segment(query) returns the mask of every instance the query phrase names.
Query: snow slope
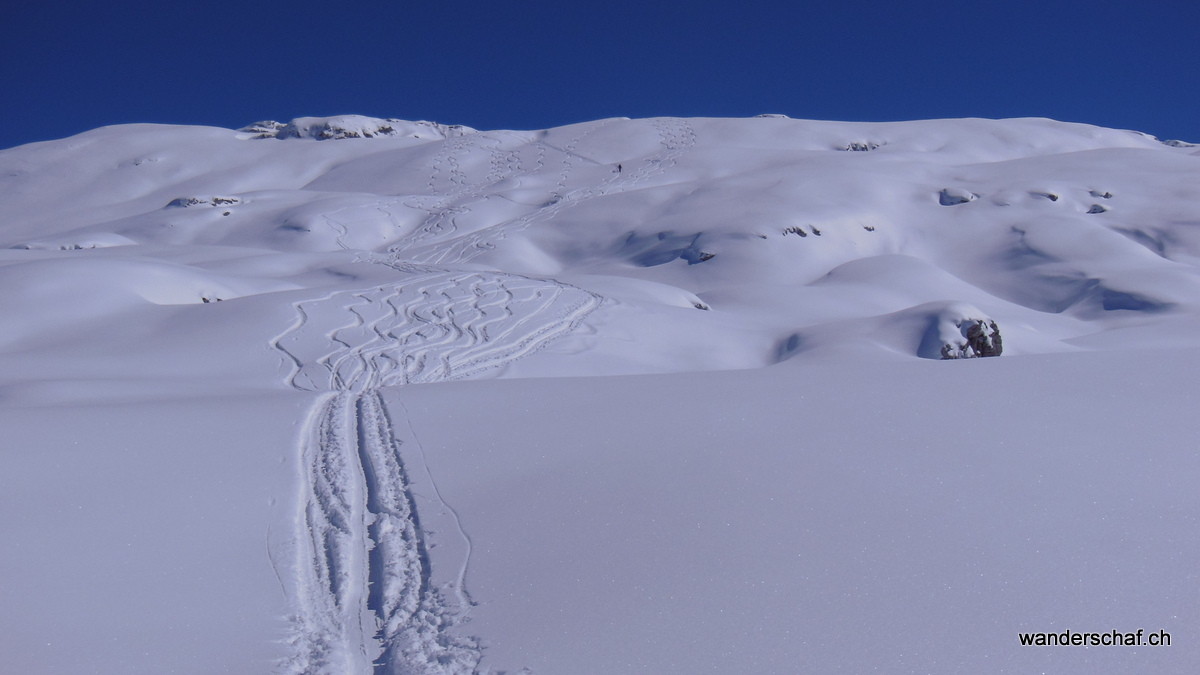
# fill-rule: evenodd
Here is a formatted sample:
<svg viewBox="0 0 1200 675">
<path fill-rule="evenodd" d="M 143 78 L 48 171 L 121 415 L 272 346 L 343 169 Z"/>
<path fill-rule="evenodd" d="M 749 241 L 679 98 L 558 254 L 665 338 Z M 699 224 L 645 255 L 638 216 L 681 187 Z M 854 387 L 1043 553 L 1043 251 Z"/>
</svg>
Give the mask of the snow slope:
<svg viewBox="0 0 1200 675">
<path fill-rule="evenodd" d="M 485 131 L 431 123 L 347 116 L 258 123 L 244 129 L 123 125 L 0 152 L 0 421 L 6 437 L 0 492 L 10 543 L 0 554 L 3 595 L 0 653 L 16 672 L 844 672 L 1181 672 L 1197 661 L 1193 529 L 1200 513 L 1190 364 L 1200 326 L 1200 149 L 1131 132 L 1040 119 L 841 123 L 781 118 L 602 120 L 541 131 Z M 1172 647 L 1021 647 L 1017 631 L 1137 631 L 1171 631 Z M 1002 350 L 1001 358 L 942 360 Z"/>
</svg>

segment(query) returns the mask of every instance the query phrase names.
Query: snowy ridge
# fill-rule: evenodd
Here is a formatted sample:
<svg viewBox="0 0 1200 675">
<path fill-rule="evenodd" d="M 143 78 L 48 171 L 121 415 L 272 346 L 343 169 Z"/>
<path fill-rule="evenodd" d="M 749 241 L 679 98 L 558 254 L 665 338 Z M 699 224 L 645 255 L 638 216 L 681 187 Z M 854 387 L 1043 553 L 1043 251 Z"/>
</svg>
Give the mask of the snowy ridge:
<svg viewBox="0 0 1200 675">
<path fill-rule="evenodd" d="M 393 118 L 381 119 L 355 115 L 342 115 L 330 117 L 303 117 L 284 123 L 269 120 L 257 122 L 241 129 L 245 133 L 253 134 L 255 139 L 276 138 L 280 139 L 295 138 L 307 138 L 321 140 L 386 137 L 403 137 L 428 140 L 452 137 L 475 132 L 471 128 L 459 125 L 446 125 L 423 121 L 413 122 Z"/>
</svg>

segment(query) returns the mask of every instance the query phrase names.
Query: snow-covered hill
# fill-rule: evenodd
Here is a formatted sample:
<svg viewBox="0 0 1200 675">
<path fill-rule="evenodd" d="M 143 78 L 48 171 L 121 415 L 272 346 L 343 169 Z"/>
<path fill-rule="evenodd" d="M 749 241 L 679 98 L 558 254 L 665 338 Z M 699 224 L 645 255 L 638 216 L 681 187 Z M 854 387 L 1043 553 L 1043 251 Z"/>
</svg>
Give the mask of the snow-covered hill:
<svg viewBox="0 0 1200 675">
<path fill-rule="evenodd" d="M 371 672 L 649 672 L 1025 672 L 1037 666 L 1068 672 L 1168 671 L 1196 661 L 1193 566 L 1200 549 L 1184 535 L 1199 517 L 1196 396 L 1187 370 L 1200 339 L 1200 148 L 1136 133 L 1040 119 L 841 123 L 766 116 L 749 119 L 609 119 L 540 131 L 503 131 L 351 116 L 256 123 L 240 130 L 127 124 L 0 152 L 0 418 L 6 437 L 1 485 L 12 545 L 0 555 L 0 575 L 25 581 L 5 592 L 0 651 L 23 672 Z M 1039 648 L 1018 646 L 1017 631 L 1134 631 L 1141 627 L 1177 633 L 1173 647 Z"/>
</svg>

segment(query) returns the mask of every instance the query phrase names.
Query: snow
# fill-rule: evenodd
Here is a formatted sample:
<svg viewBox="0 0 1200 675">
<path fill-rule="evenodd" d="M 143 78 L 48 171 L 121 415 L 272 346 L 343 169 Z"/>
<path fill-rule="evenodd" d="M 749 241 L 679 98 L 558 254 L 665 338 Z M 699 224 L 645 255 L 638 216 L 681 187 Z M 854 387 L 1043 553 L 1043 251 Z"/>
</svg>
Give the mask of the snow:
<svg viewBox="0 0 1200 675">
<path fill-rule="evenodd" d="M 459 510 L 473 545 L 468 583 L 474 598 L 492 598 L 472 611 L 472 629 L 492 637 L 485 664 L 523 664 L 538 672 L 792 672 L 815 667 L 824 672 L 1169 672 L 1196 658 L 1195 645 L 1177 643 L 1168 650 L 1033 650 L 1016 646 L 1016 631 L 1108 630 L 1118 626 L 1175 627 L 1176 637 L 1196 622 L 1195 545 L 1187 540 L 1196 525 L 1194 478 L 1200 463 L 1190 442 L 1198 431 L 1187 395 L 1163 401 L 1161 391 L 1187 392 L 1190 377 L 1172 352 L 1149 352 L 1104 358 L 1088 353 L 942 363 L 805 364 L 795 360 L 775 368 L 666 376 L 455 383 L 393 393 L 406 409 L 442 498 Z"/>
<path fill-rule="evenodd" d="M 1177 672 L 1200 658 L 1190 634 L 1196 618 L 1197 425 L 1189 363 L 1200 340 L 1200 162 L 1193 146 L 1132 132 L 1038 119 L 839 123 L 784 118 L 601 120 L 541 131 L 497 131 L 349 115 L 254 124 L 241 130 L 130 124 L 0 151 L 0 427 L 4 432 L 0 494 L 8 542 L 0 552 L 0 654 L 16 672 L 372 672 L 657 672 Z M 1172 647 L 1021 647 L 1017 632 L 1139 630 L 1172 632 Z"/>
</svg>

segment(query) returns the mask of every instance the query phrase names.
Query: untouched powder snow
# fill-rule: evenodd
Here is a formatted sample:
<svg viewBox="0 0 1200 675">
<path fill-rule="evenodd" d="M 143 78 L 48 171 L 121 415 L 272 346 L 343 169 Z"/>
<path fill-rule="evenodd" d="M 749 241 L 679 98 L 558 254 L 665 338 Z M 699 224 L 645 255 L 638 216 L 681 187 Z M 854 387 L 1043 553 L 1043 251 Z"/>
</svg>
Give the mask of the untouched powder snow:
<svg viewBox="0 0 1200 675">
<path fill-rule="evenodd" d="M 1133 132 L 1037 119 L 845 123 L 786 119 L 608 119 L 539 131 L 497 131 L 349 115 L 252 124 L 240 130 L 129 124 L 0 151 L 0 425 L 5 437 L 0 487 L 8 543 L 0 552 L 0 659 L 15 672 L 553 673 L 674 672 L 1120 673 L 1185 671 L 1200 659 L 1196 617 L 1200 462 L 1191 365 L 1200 342 L 1200 150 Z M 1017 633 L 1099 633 L 1170 632 L 1171 646 L 1021 646 Z"/>
</svg>

